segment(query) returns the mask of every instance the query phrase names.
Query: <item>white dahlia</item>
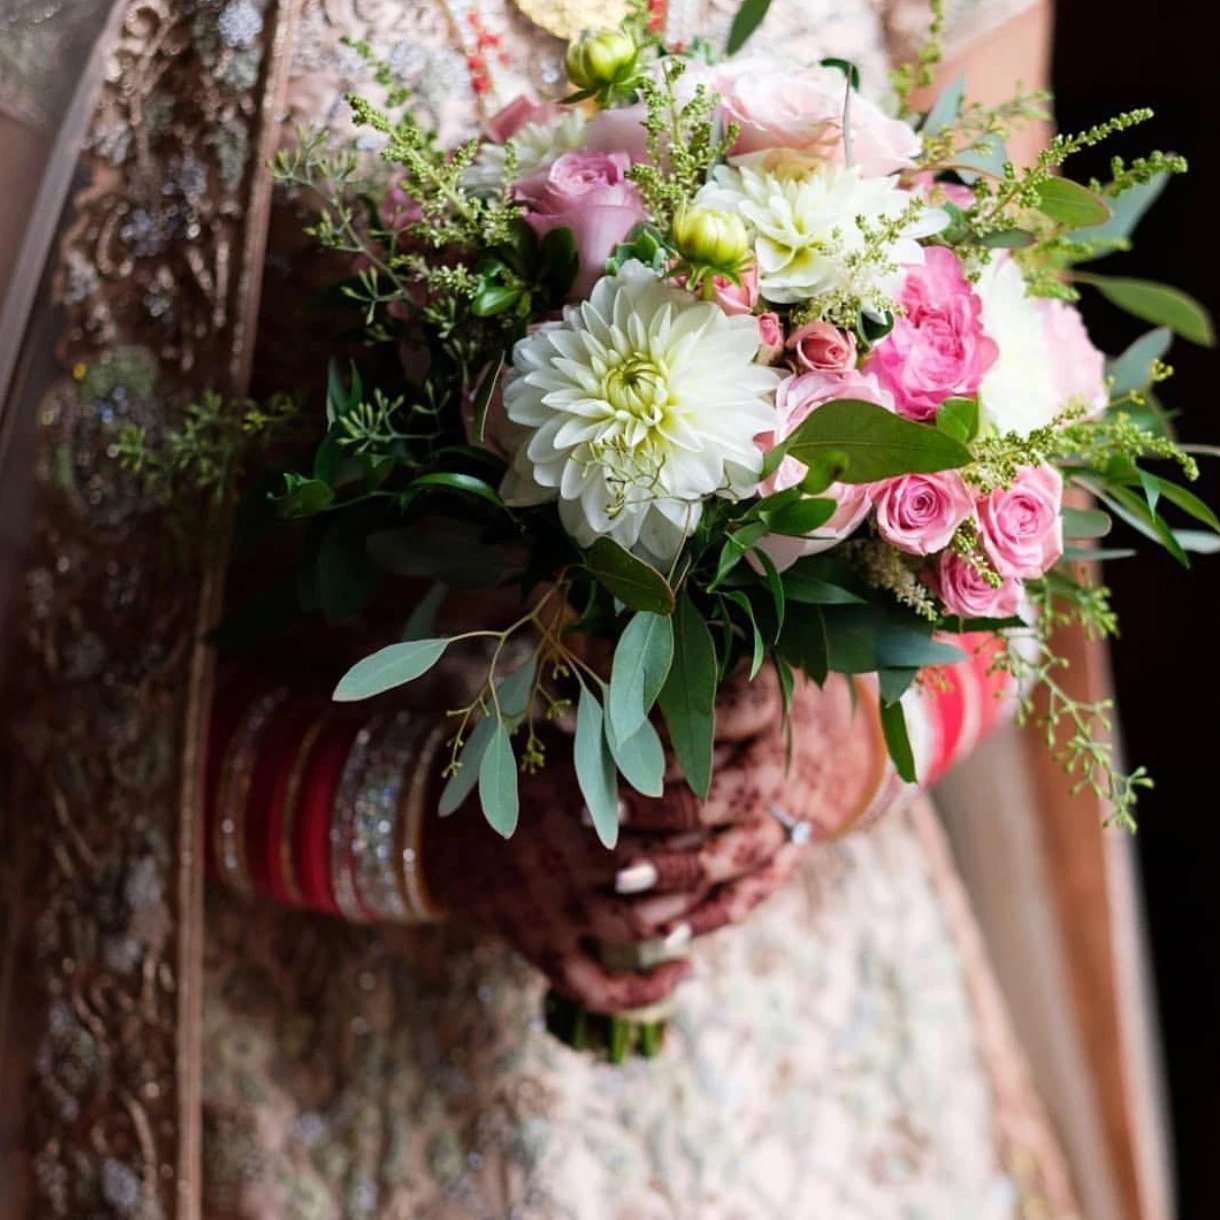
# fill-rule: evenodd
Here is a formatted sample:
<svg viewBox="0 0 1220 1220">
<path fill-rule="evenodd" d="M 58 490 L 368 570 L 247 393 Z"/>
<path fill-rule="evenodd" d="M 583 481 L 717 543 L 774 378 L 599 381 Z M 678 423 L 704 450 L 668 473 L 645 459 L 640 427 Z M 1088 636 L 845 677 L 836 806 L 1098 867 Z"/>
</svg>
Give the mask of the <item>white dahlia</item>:
<svg viewBox="0 0 1220 1220">
<path fill-rule="evenodd" d="M 1040 301 L 1027 296 L 1025 279 L 1017 262 L 1007 254 L 994 257 L 982 274 L 975 289 L 982 302 L 982 327 L 998 346 L 998 357 L 981 381 L 979 391 L 980 410 L 983 421 L 1000 433 L 1013 432 L 1023 435 L 1051 423 L 1067 404 L 1057 386 L 1053 354 L 1048 347 Z"/>
<path fill-rule="evenodd" d="M 476 158 L 463 174 L 463 184 L 466 189 L 478 193 L 494 193 L 502 189 L 505 183 L 510 144 L 516 153 L 515 180 L 522 180 L 549 166 L 565 153 L 581 147 L 584 142 L 588 123 L 579 110 L 567 106 L 559 117 L 548 122 L 530 122 L 521 127 L 505 144 L 485 143 L 481 147 Z"/>
<path fill-rule="evenodd" d="M 754 437 L 775 427 L 773 395 L 780 374 L 754 362 L 759 346 L 758 322 L 751 315 L 728 316 L 714 303 L 697 300 L 635 261 L 597 283 L 588 301 L 566 308 L 563 321 L 543 327 L 517 343 L 503 393 L 507 417 L 523 430 L 502 492 L 511 505 L 529 505 L 557 499 L 564 528 L 583 547 L 604 536 L 663 561 L 672 558 L 699 521 L 703 500 L 710 496 L 741 497 L 756 490 L 762 458 Z"/>
<path fill-rule="evenodd" d="M 923 251 L 918 240 L 936 233 L 948 223 L 944 211 L 927 206 L 889 177 L 864 177 L 857 167 L 842 167 L 787 149 L 740 156 L 714 171 L 713 180 L 699 192 L 698 203 L 739 214 L 752 227 L 762 295 L 774 303 L 794 303 L 826 297 L 832 310 L 853 304 L 875 312 L 884 311 L 898 292 L 904 267 L 923 263 Z"/>
</svg>

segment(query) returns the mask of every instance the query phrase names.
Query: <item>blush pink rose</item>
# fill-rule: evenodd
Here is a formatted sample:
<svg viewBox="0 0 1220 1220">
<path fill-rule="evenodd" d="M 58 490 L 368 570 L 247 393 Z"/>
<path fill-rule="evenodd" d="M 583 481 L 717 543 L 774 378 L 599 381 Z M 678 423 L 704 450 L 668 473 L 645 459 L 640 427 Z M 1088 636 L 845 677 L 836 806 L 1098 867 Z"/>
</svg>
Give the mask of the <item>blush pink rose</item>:
<svg viewBox="0 0 1220 1220">
<path fill-rule="evenodd" d="M 798 366 L 802 371 L 844 373 L 854 368 L 857 353 L 855 336 L 827 322 L 818 321 L 808 323 L 798 328 L 788 339 L 787 346 L 793 353 Z"/>
<path fill-rule="evenodd" d="M 711 87 L 720 97 L 719 110 L 725 122 L 737 124 L 740 134 L 732 152 L 737 155 L 777 148 L 811 152 L 839 165 L 847 162 L 843 126 L 846 79 L 838 69 L 821 67 L 777 73 L 774 66 L 746 58 L 732 61 L 711 72 Z M 921 148 L 921 139 L 908 124 L 885 114 L 874 102 L 853 92 L 849 109 L 852 162 L 864 176 L 884 176 L 912 166 Z"/>
<path fill-rule="evenodd" d="M 898 298 L 903 309 L 889 335 L 876 346 L 866 365 L 893 395 L 900 414 L 921 421 L 933 418 L 941 404 L 950 397 L 974 397 L 983 377 L 998 357 L 998 346 L 982 329 L 982 302 L 963 273 L 958 257 L 946 247 L 931 247 L 925 250 L 925 263 L 908 271 Z"/>
<path fill-rule="evenodd" d="M 1063 482 L 1060 472 L 1048 465 L 1023 468 L 1010 488 L 996 490 L 978 501 L 978 513 L 984 551 L 997 571 L 1004 576 L 1030 578 L 1041 576 L 1059 560 L 1063 552 L 1063 535 L 1061 514 Z"/>
<path fill-rule="evenodd" d="M 883 481 L 873 488 L 877 530 L 881 537 L 897 549 L 913 555 L 928 555 L 946 548 L 961 524 L 973 515 L 975 499 L 956 470 L 928 474 L 911 474 Z"/>
<path fill-rule="evenodd" d="M 1105 357 L 1092 343 L 1079 310 L 1069 302 L 1043 298 L 1037 302 L 1041 314 L 1047 354 L 1050 361 L 1053 382 L 1061 404 L 1065 404 L 1070 400 L 1082 401 L 1088 406 L 1090 415 L 1100 414 L 1108 406 L 1109 394 L 1105 382 Z"/>
<path fill-rule="evenodd" d="M 776 392 L 777 430 L 759 435 L 755 440 L 765 452 L 784 439 L 818 407 L 831 400 L 849 398 L 874 402 L 893 411 L 892 400 L 873 378 L 853 370 L 843 374 L 812 372 L 790 377 L 781 383 Z M 872 506 L 870 485 L 834 483 L 822 494 L 838 502 L 838 508 L 832 517 L 808 538 L 768 535 L 758 544 L 772 559 L 778 569 L 783 570 L 803 556 L 827 550 L 852 533 L 863 523 Z M 765 496 L 796 486 L 807 474 L 806 464 L 786 456 L 776 470 L 760 485 L 759 494 Z"/>
<path fill-rule="evenodd" d="M 501 144 L 507 143 L 516 133 L 529 124 L 549 125 L 557 120 L 562 113 L 562 108 L 555 102 L 540 103 L 524 95 L 518 95 L 488 120 L 485 125 L 485 132 L 490 139 Z"/>
<path fill-rule="evenodd" d="M 757 320 L 759 329 L 760 349 L 757 359 L 762 363 L 770 364 L 775 362 L 784 350 L 784 337 L 782 321 L 776 313 L 768 312 L 759 315 Z"/>
<path fill-rule="evenodd" d="M 589 122 L 582 145 L 589 151 L 626 153 L 632 161 L 644 161 L 647 157 L 647 132 L 643 124 L 647 116 L 647 109 L 643 104 L 599 110 Z"/>
<path fill-rule="evenodd" d="M 1006 576 L 998 587 L 992 585 L 978 568 L 960 555 L 950 551 L 940 557 L 933 579 L 933 585 L 946 611 L 950 614 L 968 618 L 1007 618 L 1019 613 L 1022 596 L 1022 586 L 1017 579 Z"/>
<path fill-rule="evenodd" d="M 756 265 L 752 265 L 749 269 L 741 274 L 740 281 L 736 283 L 724 276 L 715 276 L 713 282 L 714 293 L 713 298 L 726 315 L 735 316 L 752 313 L 759 297 L 759 273 Z M 676 276 L 674 281 L 685 288 L 688 276 Z"/>
<path fill-rule="evenodd" d="M 569 296 L 575 300 L 588 296 L 595 282 L 605 274 L 605 263 L 614 249 L 647 214 L 637 187 L 625 177 L 631 161 L 625 153 L 580 152 L 563 153 L 551 166 L 516 185 L 516 196 L 529 206 L 524 218 L 540 237 L 553 229 L 567 227 L 573 232 L 579 257 L 579 270 Z"/>
</svg>

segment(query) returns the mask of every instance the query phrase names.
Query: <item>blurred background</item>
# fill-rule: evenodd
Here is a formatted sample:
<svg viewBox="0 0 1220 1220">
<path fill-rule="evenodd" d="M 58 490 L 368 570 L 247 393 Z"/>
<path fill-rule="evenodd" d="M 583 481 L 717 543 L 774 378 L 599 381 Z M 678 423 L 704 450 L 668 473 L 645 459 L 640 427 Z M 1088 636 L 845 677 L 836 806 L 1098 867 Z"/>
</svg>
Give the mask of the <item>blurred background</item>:
<svg viewBox="0 0 1220 1220">
<path fill-rule="evenodd" d="M 1164 554 L 1143 550 L 1139 562 L 1109 564 L 1106 573 L 1123 626 L 1123 636 L 1112 651 L 1128 755 L 1154 773 L 1157 788 L 1142 798 L 1138 850 L 1143 868 L 1176 1153 L 1181 1220 L 1199 1220 L 1220 1214 L 1216 1167 L 1220 1130 L 1220 796 L 1217 765 L 1220 760 L 1220 641 L 1220 561 L 1201 557 L 1188 574 Z M 1215 143 L 1220 94 L 1213 39 L 1199 23 L 1203 9 L 1177 5 L 1156 9 L 1128 0 L 1059 0 L 1054 78 L 1058 124 L 1063 131 L 1083 128 L 1125 109 L 1150 103 L 1157 110 L 1154 121 L 1076 164 L 1073 177 L 1087 170 L 1102 176 L 1113 151 L 1133 156 L 1150 146 L 1178 152 L 1190 159 L 1190 178 L 1171 184 L 1138 231 L 1138 251 L 1111 256 L 1106 271 L 1172 282 L 1197 296 L 1216 316 L 1220 309 L 1216 288 L 1220 249 L 1215 203 L 1220 196 L 1220 164 Z M 1216 353 L 1177 341 L 1169 357 L 1177 375 L 1162 388 L 1166 406 L 1190 409 L 1183 430 L 1195 442 L 1220 445 Z M 1093 337 L 1104 350 L 1117 352 L 1146 329 L 1090 294 L 1085 311 Z M 1220 459 L 1204 458 L 1197 491 L 1213 505 L 1220 501 Z"/>
</svg>

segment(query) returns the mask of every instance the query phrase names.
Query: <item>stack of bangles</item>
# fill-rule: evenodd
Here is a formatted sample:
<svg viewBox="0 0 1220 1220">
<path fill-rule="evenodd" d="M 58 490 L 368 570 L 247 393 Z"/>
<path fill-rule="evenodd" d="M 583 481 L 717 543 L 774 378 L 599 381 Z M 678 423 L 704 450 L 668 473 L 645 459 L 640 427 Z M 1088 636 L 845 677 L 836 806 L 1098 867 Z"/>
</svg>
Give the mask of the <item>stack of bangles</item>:
<svg viewBox="0 0 1220 1220">
<path fill-rule="evenodd" d="M 251 685 L 238 677 L 221 691 L 214 705 L 206 782 L 208 863 L 212 875 L 238 891 L 270 897 L 280 903 L 361 922 L 430 923 L 443 917 L 429 893 L 420 865 L 420 845 L 435 765 L 446 732 L 435 721 L 404 710 L 370 716 L 322 698 Z"/>
</svg>

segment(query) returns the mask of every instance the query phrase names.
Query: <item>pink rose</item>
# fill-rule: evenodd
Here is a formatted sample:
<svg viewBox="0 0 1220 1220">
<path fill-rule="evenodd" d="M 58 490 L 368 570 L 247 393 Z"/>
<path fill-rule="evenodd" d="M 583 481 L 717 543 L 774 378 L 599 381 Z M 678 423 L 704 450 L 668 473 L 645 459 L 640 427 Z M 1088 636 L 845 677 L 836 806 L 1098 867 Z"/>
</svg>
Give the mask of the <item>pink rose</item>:
<svg viewBox="0 0 1220 1220">
<path fill-rule="evenodd" d="M 760 314 L 757 320 L 759 328 L 760 350 L 757 359 L 762 363 L 772 364 L 781 355 L 784 349 L 783 324 L 778 315 L 772 312 Z"/>
<path fill-rule="evenodd" d="M 929 474 L 911 474 L 883 481 L 873 491 L 878 532 L 883 539 L 899 550 L 916 555 L 932 554 L 947 547 L 958 527 L 974 513 L 974 498 L 956 470 Z"/>
<path fill-rule="evenodd" d="M 1017 614 L 1021 605 L 1022 587 L 1019 581 L 1010 577 L 1004 578 L 998 588 L 992 585 L 978 568 L 960 555 L 947 550 L 940 558 L 933 580 L 934 587 L 947 613 L 968 618 L 1006 618 Z"/>
<path fill-rule="evenodd" d="M 797 365 L 803 370 L 808 371 L 842 373 L 854 369 L 857 355 L 855 336 L 826 322 L 819 321 L 808 323 L 798 328 L 788 340 L 787 347 L 794 352 Z"/>
<path fill-rule="evenodd" d="M 925 263 L 908 269 L 899 297 L 904 312 L 896 317 L 892 332 L 876 346 L 866 365 L 893 394 L 899 413 L 916 420 L 930 420 L 946 398 L 975 396 L 983 376 L 998 357 L 998 346 L 983 330 L 981 300 L 963 274 L 957 255 L 945 247 L 929 247 L 925 252 Z"/>
<path fill-rule="evenodd" d="M 913 176 L 912 188 L 920 193 L 929 203 L 935 205 L 945 202 L 952 204 L 963 210 L 971 208 L 976 202 L 973 190 L 963 184 L 946 181 L 936 182 L 931 173 L 922 172 Z"/>
<path fill-rule="evenodd" d="M 776 409 L 779 422 L 776 432 L 761 434 L 756 440 L 765 453 L 786 437 L 818 407 L 831 400 L 849 398 L 870 401 L 892 410 L 892 400 L 873 378 L 852 370 L 842 374 L 812 372 L 790 377 L 781 383 L 776 392 Z M 855 531 L 867 516 L 872 505 L 871 488 L 867 485 L 834 483 L 822 494 L 837 501 L 839 507 L 831 518 L 808 538 L 768 535 L 759 544 L 781 571 L 801 557 L 825 551 Z M 759 495 L 770 495 L 797 485 L 805 476 L 808 468 L 793 458 L 785 457 L 777 469 L 759 488 Z"/>
<path fill-rule="evenodd" d="M 647 116 L 647 109 L 643 104 L 625 107 L 599 110 L 589 122 L 583 144 L 588 151 L 609 152 L 621 152 L 627 154 L 633 162 L 647 159 L 647 132 L 643 124 Z"/>
<path fill-rule="evenodd" d="M 846 162 L 843 121 L 847 82 L 838 69 L 820 67 L 788 72 L 776 72 L 774 66 L 746 58 L 733 61 L 712 71 L 711 86 L 720 96 L 719 110 L 726 124 L 737 123 L 740 134 L 732 152 L 739 154 L 782 148 L 815 153 L 839 165 Z M 921 148 L 921 139 L 908 124 L 885 114 L 875 103 L 853 91 L 849 109 L 851 159 L 864 176 L 884 176 L 912 166 Z"/>
<path fill-rule="evenodd" d="M 1063 483 L 1060 473 L 1049 465 L 1023 468 L 1010 488 L 995 490 L 978 502 L 978 512 L 984 550 L 994 567 L 1003 576 L 1029 578 L 1041 576 L 1059 560 L 1063 552 L 1063 537 L 1061 512 Z"/>
<path fill-rule="evenodd" d="M 524 95 L 519 95 L 486 121 L 485 130 L 487 137 L 499 144 L 507 143 L 516 133 L 529 124 L 548 125 L 556 121 L 562 113 L 561 107 L 555 102 L 540 103 Z"/>
<path fill-rule="evenodd" d="M 1090 415 L 1100 414 L 1108 405 L 1109 393 L 1105 383 L 1105 357 L 1091 342 L 1079 310 L 1066 301 L 1042 298 L 1038 302 L 1051 369 L 1052 379 L 1062 406 L 1070 400 L 1082 401 L 1088 406 Z"/>
<path fill-rule="evenodd" d="M 714 299 L 724 313 L 730 316 L 735 316 L 752 313 L 759 296 L 759 273 L 756 265 L 752 265 L 749 269 L 741 274 L 739 283 L 735 283 L 723 275 L 714 277 Z M 687 282 L 687 276 L 677 276 L 674 281 L 685 288 Z"/>
<path fill-rule="evenodd" d="M 631 161 L 625 153 L 579 152 L 564 153 L 549 167 L 516 185 L 517 197 L 529 206 L 525 219 L 539 236 L 562 226 L 572 230 L 581 264 L 569 296 L 576 300 L 587 296 L 596 281 L 605 274 L 605 264 L 614 249 L 647 214 L 637 187 L 625 177 Z"/>
</svg>

